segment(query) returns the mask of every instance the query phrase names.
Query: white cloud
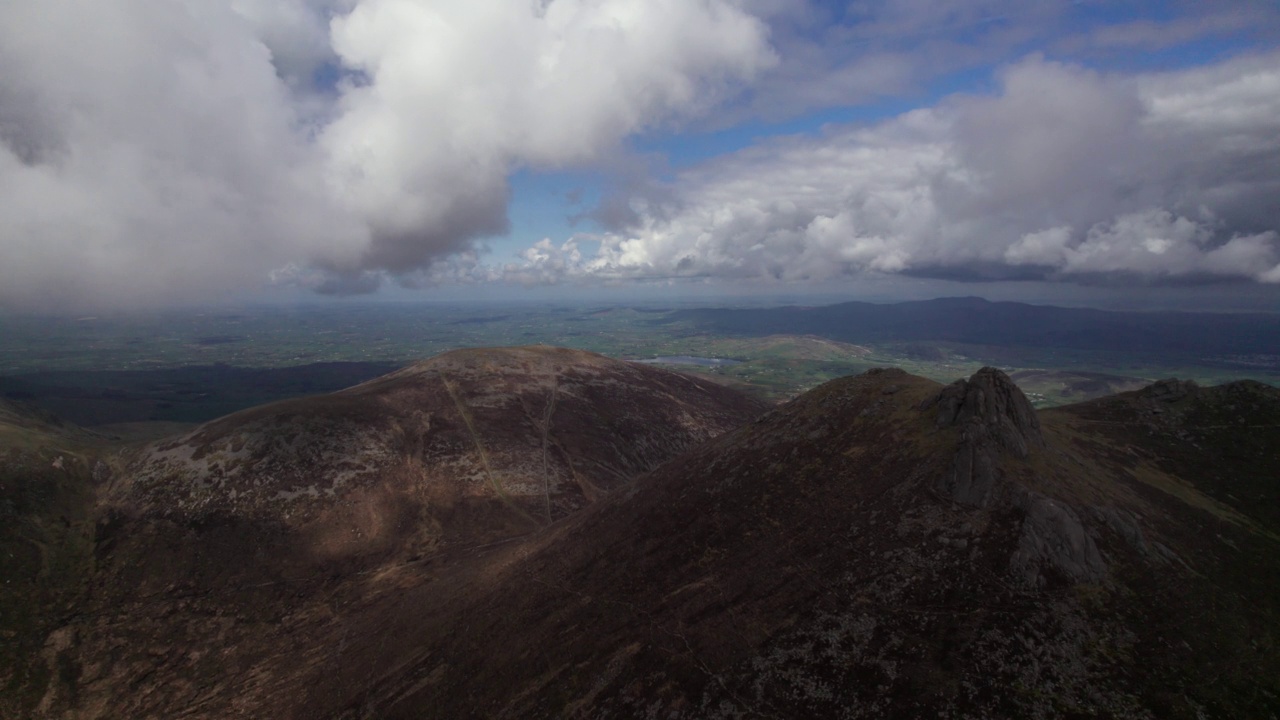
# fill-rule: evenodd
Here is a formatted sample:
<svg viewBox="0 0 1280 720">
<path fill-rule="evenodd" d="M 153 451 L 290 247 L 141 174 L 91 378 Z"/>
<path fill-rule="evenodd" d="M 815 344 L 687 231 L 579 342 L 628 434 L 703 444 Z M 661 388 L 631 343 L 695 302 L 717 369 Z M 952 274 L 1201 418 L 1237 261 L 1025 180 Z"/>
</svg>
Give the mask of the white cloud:
<svg viewBox="0 0 1280 720">
<path fill-rule="evenodd" d="M 1025 234 L 1005 251 L 1004 260 L 1012 265 L 1031 265 L 1058 266 L 1063 262 L 1069 250 L 1069 246 L 1072 236 L 1072 229 L 1068 226 L 1061 226 Z"/>
<path fill-rule="evenodd" d="M 1091 278 L 1119 273 L 1159 279 L 1208 276 L 1273 281 L 1280 258 L 1273 204 L 1280 177 L 1280 165 L 1257 162 L 1280 153 L 1280 55 L 1244 58 L 1201 70 L 1136 77 L 1113 77 L 1032 57 L 1003 72 L 1001 92 L 992 96 L 961 96 L 871 127 L 832 128 L 820 136 L 772 141 L 686 172 L 666 191 L 676 201 L 635 201 L 638 222 L 599 237 L 600 251 L 563 267 L 563 274 L 585 278 L 752 277 L 780 280 L 823 280 L 869 272 L 968 277 Z"/>
<path fill-rule="evenodd" d="M 489 282 L 501 276 L 530 283 L 684 277 L 769 278 L 780 282 L 838 278 L 862 272 L 934 274 L 1004 271 L 1066 277 L 1120 271 L 1165 278 L 1204 274 L 1278 281 L 1273 198 L 1280 195 L 1280 61 L 1271 54 L 1181 73 L 1123 79 L 1033 58 L 1008 68 L 998 97 L 958 97 L 868 128 L 833 128 L 821 137 L 782 139 L 687 171 L 672 184 L 601 210 L 627 227 L 594 239 L 542 242 L 511 268 L 486 266 L 476 240 L 506 231 L 509 173 L 619 162 L 627 136 L 757 116 L 774 117 L 909 92 L 941 74 L 991 61 L 1048 38 L 1069 7 L 1029 6 L 1008 0 L 859 2 L 836 7 L 806 0 L 176 0 L 172 2 L 43 0 L 0 5 L 0 307 L 111 306 L 200 300 L 273 283 L 336 293 L 366 292 L 389 278 L 405 285 Z M 1137 25 L 1094 38 L 1096 45 L 1165 43 L 1246 26 L 1238 12 L 1170 27 Z"/>
<path fill-rule="evenodd" d="M 309 180 L 320 168 L 298 136 L 287 91 L 276 78 L 268 50 L 253 36 L 243 18 L 218 3 L 149 3 L 130 0 L 88 4 L 51 0 L 38 3 L 6 3 L 0 11 L 0 161 L 0 254 L 0 305 L 58 306 L 200 297 L 261 283 L 266 268 L 360 234 L 359 226 L 329 208 L 329 197 Z"/>
<path fill-rule="evenodd" d="M 359 263 L 396 272 L 410 270 L 443 253 L 463 249 L 469 239 L 505 230 L 506 174 L 518 166 L 557 167 L 586 162 L 614 149 L 625 136 L 664 120 L 707 111 L 730 86 L 773 62 L 762 24 L 725 2 L 562 0 L 539 7 L 524 0 L 489 3 L 424 3 L 413 0 L 367 0 L 333 25 L 334 46 L 345 65 L 367 73 L 369 84 L 347 86 L 341 101 L 342 115 L 324 131 L 320 142 L 333 162 L 331 180 L 339 197 L 374 228 L 375 239 Z"/>
<path fill-rule="evenodd" d="M 506 230 L 507 174 L 520 166 L 555 167 L 588 162 L 614 150 L 628 133 L 698 115 L 774 61 L 765 26 L 728 0 L 558 0 L 548 3 L 513 0 L 443 3 L 418 0 L 189 0 L 158 4 L 136 0 L 101 3 L 46 0 L 0 5 L 0 262 L 0 306 L 135 304 L 198 299 L 263 284 L 274 267 L 277 281 L 342 292 L 367 289 L 387 272 L 428 278 L 450 253 L 473 251 L 471 240 Z M 317 71 L 343 68 L 337 87 L 315 86 Z"/>
</svg>

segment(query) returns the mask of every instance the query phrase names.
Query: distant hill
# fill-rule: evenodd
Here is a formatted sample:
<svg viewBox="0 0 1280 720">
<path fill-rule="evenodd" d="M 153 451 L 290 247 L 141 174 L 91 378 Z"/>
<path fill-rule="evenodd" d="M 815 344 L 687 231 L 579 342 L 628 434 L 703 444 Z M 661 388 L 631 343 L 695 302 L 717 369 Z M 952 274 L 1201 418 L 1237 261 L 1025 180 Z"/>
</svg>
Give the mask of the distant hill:
<svg viewBox="0 0 1280 720">
<path fill-rule="evenodd" d="M 941 341 L 973 344 L 1118 351 L 1230 354 L 1280 354 L 1280 314 L 1224 314 L 1173 312 L 1123 312 L 987 301 L 973 296 L 887 304 L 851 302 L 819 307 L 789 307 L 762 309 L 694 309 L 673 311 L 666 321 L 690 320 L 712 333 L 764 336 L 780 333 L 816 335 L 853 344 L 893 341 Z"/>
<path fill-rule="evenodd" d="M 394 718 L 1269 717 L 1280 713 L 1280 637 L 1279 389 L 1248 381 L 1208 389 L 1174 380 L 1086 403 L 1037 412 L 1008 376 L 989 367 L 948 386 L 892 369 L 832 381 L 772 410 L 709 382 L 582 352 L 538 347 L 452 352 L 345 391 L 238 413 L 137 453 L 102 485 L 87 593 L 44 624 L 46 639 L 27 667 L 17 717 Z"/>
</svg>

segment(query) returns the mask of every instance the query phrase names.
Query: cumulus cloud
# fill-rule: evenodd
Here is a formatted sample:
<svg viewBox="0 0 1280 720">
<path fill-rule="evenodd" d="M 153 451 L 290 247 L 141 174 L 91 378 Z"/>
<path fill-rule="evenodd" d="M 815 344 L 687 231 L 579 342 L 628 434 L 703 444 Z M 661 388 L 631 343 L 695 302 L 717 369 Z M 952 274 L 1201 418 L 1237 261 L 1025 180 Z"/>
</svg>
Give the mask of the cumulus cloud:
<svg viewBox="0 0 1280 720">
<path fill-rule="evenodd" d="M 506 231 L 507 175 L 518 167 L 553 168 L 585 163 L 614 150 L 629 133 L 699 115 L 775 61 L 765 26 L 730 0 L 579 0 L 434 3 L 418 0 L 193 0 L 159 4 L 137 0 L 102 3 L 44 0 L 0 5 L 0 224 L 5 233 L 0 270 L 0 306 L 48 306 L 198 300 L 230 289 L 259 287 L 274 268 L 276 282 L 340 293 L 369 290 L 387 272 L 413 284 L 439 270 L 450 254 L 473 252 L 472 240 Z"/>
<path fill-rule="evenodd" d="M 50 306 L 106 303 L 124 297 L 144 299 L 195 297 L 260 283 L 266 268 L 361 235 L 353 219 L 331 209 L 329 195 L 309 179 L 322 169 L 297 132 L 297 118 L 266 47 L 256 40 L 243 18 L 219 3 L 152 3 L 133 0 L 89 4 L 53 0 L 37 3 L 4 3 L 0 14 L 0 164 L 0 228 L 4 228 L 0 267 L 0 304 Z"/>
<path fill-rule="evenodd" d="M 482 239 L 507 232 L 510 173 L 591 166 L 640 167 L 624 150 L 628 136 L 787 115 L 912 92 L 937 76 L 1045 45 L 1079 3 L 1029 5 L 1011 0 L 870 0 L 837 5 L 809 0 L 174 0 L 0 2 L 0 307 L 62 308 L 197 301 L 273 283 L 333 294 L 367 293 L 389 280 L 410 287 L 507 279 L 527 284 L 685 277 L 803 280 L 870 272 L 952 276 L 1081 278 L 1128 272 L 1151 278 L 1240 277 L 1278 283 L 1275 216 L 1267 201 L 1280 191 L 1278 56 L 1255 57 L 1186 72 L 1136 77 L 1107 76 L 1036 58 L 1009 67 L 995 96 L 957 97 L 874 126 L 829 129 L 821 136 L 778 140 L 687 170 L 674 182 L 656 185 L 619 169 L 611 181 L 621 190 L 585 216 L 617 229 L 596 237 L 546 240 L 504 268 L 484 263 Z M 1188 11 L 1163 24 L 1135 23 L 1076 37 L 1079 47 L 1165 47 L 1197 37 L 1274 26 L 1276 11 Z"/>
<path fill-rule="evenodd" d="M 823 280 L 871 272 L 943 277 L 1103 280 L 1107 278 L 1280 280 L 1280 223 L 1272 210 L 1280 179 L 1280 55 L 1272 54 L 1233 60 L 1198 70 L 1130 77 L 1111 76 L 1033 56 L 1004 70 L 999 91 L 989 96 L 960 96 L 870 127 L 828 128 L 822 135 L 769 142 L 683 173 L 668 190 L 669 201 L 632 200 L 637 219 L 628 227 L 598 236 L 599 250 L 578 260 L 544 246 L 526 260 L 524 272 L 595 279 L 705 277 Z"/>
<path fill-rule="evenodd" d="M 351 210 L 368 219 L 375 235 L 359 264 L 395 272 L 414 269 L 441 252 L 461 250 L 470 239 L 506 230 L 507 174 L 516 164 L 552 168 L 585 162 L 614 147 L 623 137 L 665 118 L 706 111 L 729 86 L 772 62 L 761 23 L 726 3 L 665 0 L 637 3 L 614 0 L 563 0 L 543 5 L 508 1 L 499 13 L 487 3 L 423 3 L 410 0 L 367 0 L 333 25 L 334 46 L 346 66 L 362 71 L 370 82 L 347 86 L 341 101 L 342 115 L 322 132 L 321 143 L 334 162 L 329 180 Z"/>
<path fill-rule="evenodd" d="M 1026 53 L 1028 48 L 1066 40 L 1059 37 L 1066 26 L 1090 28 L 1096 21 L 1086 3 L 1047 2 L 1031 3 L 1014 0 L 861 0 L 835 4 L 822 0 L 748 0 L 748 8 L 770 23 L 773 41 L 781 58 L 779 65 L 763 75 L 727 117 L 756 116 L 781 120 L 815 110 L 920 94 L 937 78 L 1006 61 Z M 1225 31 L 1228 20 L 1238 28 L 1248 23 L 1248 13 L 1219 7 L 1211 15 Z M 1194 18 L 1186 17 L 1171 44 L 1196 38 Z M 1070 43 L 1078 49 L 1086 46 L 1093 50 L 1113 47 L 1087 33 Z M 1147 35 L 1170 36 L 1159 26 L 1148 29 Z M 1251 14 L 1255 16 L 1276 15 L 1265 11 Z M 1112 27 L 1103 23 L 1100 32 Z"/>
</svg>

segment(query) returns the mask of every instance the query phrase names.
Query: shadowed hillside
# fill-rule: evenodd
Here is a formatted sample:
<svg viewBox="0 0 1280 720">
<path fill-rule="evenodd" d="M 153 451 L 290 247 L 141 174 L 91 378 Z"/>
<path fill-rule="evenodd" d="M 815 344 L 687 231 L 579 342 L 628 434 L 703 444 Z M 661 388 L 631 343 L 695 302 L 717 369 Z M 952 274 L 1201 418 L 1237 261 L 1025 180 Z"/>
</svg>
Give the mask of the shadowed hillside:
<svg viewBox="0 0 1280 720">
<path fill-rule="evenodd" d="M 348 706 L 377 717 L 524 716 L 653 717 L 1229 717 L 1266 716 L 1279 708 L 1280 653 L 1275 644 L 1278 540 L 1274 520 L 1249 517 L 1253 495 L 1219 502 L 1195 479 L 1200 466 L 1156 455 L 1162 441 L 1140 426 L 1085 423 L 1091 407 L 1037 415 L 1006 376 L 988 369 L 947 388 L 893 370 L 833 382 L 646 477 L 634 489 L 495 562 L 500 580 L 442 614 L 469 622 L 465 636 L 434 625 L 404 647 L 410 664 L 397 666 Z M 1248 449 L 1215 457 L 1224 476 L 1261 464 L 1273 469 L 1267 486 L 1274 499 L 1275 445 L 1241 438 Z M 1280 416 L 1280 392 L 1250 387 L 1252 439 L 1273 438 Z M 1191 435 L 1208 431 L 1213 416 L 1189 412 L 1168 426 Z M 1221 399 L 1242 392 L 1235 386 L 1214 390 L 1204 406 L 1227 410 Z"/>
<path fill-rule="evenodd" d="M 93 541 L 94 487 L 110 476 L 104 439 L 63 422 L 37 409 L 0 400 L 0 717 L 20 717 L 40 700 L 40 691 L 59 673 L 70 672 L 70 659 L 64 652 L 72 639 L 64 627 L 83 607 L 93 567 Z"/>
<path fill-rule="evenodd" d="M 97 570 L 83 616 L 64 631 L 78 643 L 77 672 L 48 686 L 43 705 L 59 709 L 81 708 L 88 713 L 168 714 L 198 697 L 209 681 L 226 690 L 239 665 L 262 653 L 282 661 L 281 648 L 321 650 L 307 633 L 285 637 L 274 633 L 288 618 L 348 616 L 343 593 L 358 593 L 393 568 L 428 570 L 432 562 L 521 538 L 609 494 L 689 447 L 743 424 L 765 409 L 758 401 L 711 382 L 581 351 L 528 347 L 450 352 L 336 394 L 286 401 L 243 411 L 130 453 L 124 473 L 103 490 L 95 539 Z M 140 693 L 127 692 L 141 672 L 167 678 Z M 309 666 L 299 655 L 279 667 Z M 142 647 L 128 639 L 140 634 L 151 639 Z M 270 649 L 256 645 L 263 637 L 273 637 Z"/>
<path fill-rule="evenodd" d="M 50 636 L 64 672 L 49 681 L 42 705 L 56 717 L 355 718 L 561 717 L 776 718 L 849 717 L 1268 717 L 1280 712 L 1279 521 L 1275 512 L 1280 391 L 1252 382 L 1205 389 L 1174 381 L 1079 405 L 1037 412 L 1007 376 L 990 367 L 948 387 L 893 369 L 832 381 L 729 432 L 715 433 L 758 407 L 717 386 L 584 353 L 530 348 L 447 354 L 342 393 L 240 413 L 145 451 L 115 485 L 96 539 L 97 571 L 79 614 Z M 571 474 L 593 472 L 594 495 Z M 571 462 L 551 471 L 556 444 Z"/>
</svg>

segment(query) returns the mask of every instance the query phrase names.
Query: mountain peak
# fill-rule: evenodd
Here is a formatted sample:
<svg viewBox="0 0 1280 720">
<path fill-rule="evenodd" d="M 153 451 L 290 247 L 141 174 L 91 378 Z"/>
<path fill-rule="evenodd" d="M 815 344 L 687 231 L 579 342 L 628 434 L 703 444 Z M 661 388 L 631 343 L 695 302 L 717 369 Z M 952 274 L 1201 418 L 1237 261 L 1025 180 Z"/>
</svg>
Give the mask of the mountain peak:
<svg viewBox="0 0 1280 720">
<path fill-rule="evenodd" d="M 960 441 L 952 464 L 934 486 L 941 494 L 961 504 L 980 507 L 988 505 L 994 497 L 1000 475 L 1000 456 L 1006 452 L 1022 460 L 1030 456 L 1031 449 L 1044 447 L 1039 420 L 1028 399 L 1006 374 L 995 368 L 985 366 L 967 380 L 959 380 L 943 389 L 925 405 L 924 409 L 937 408 L 936 427 L 943 428 L 958 426 L 961 430 Z"/>
<path fill-rule="evenodd" d="M 993 367 L 983 367 L 967 380 L 959 380 L 943 389 L 932 402 L 939 408 L 936 423 L 939 428 L 957 425 L 964 427 L 981 426 L 1004 448 L 1020 458 L 1027 458 L 1030 448 L 1044 446 L 1038 418 L 1030 402 L 1007 374 Z"/>
<path fill-rule="evenodd" d="M 1194 381 L 1169 378 L 1156 381 L 1139 391 L 1140 397 L 1172 403 L 1194 394 L 1200 389 Z"/>
</svg>

